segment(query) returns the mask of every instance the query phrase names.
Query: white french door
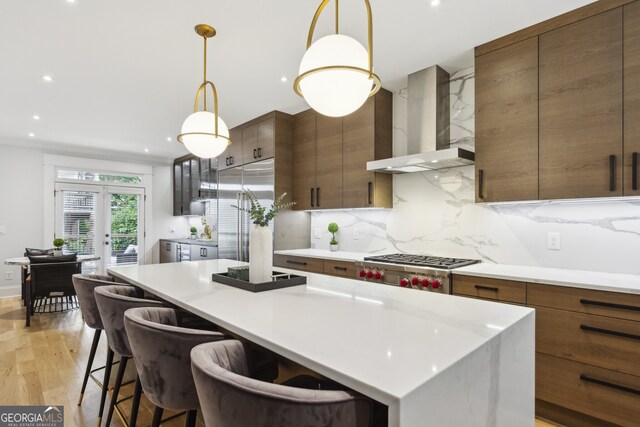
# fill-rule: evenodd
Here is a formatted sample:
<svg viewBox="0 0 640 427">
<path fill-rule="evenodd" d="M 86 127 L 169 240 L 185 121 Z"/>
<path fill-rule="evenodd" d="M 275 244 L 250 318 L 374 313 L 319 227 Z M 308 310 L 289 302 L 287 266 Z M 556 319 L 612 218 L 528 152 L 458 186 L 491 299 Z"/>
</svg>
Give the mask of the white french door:
<svg viewBox="0 0 640 427">
<path fill-rule="evenodd" d="M 103 274 L 109 266 L 144 263 L 144 189 L 136 188 L 82 184 L 67 184 L 57 183 L 56 188 L 56 217 L 55 222 L 56 236 L 65 239 L 65 252 L 76 252 L 80 255 L 91 255 L 100 257 L 100 261 L 83 263 L 83 272 Z"/>
</svg>

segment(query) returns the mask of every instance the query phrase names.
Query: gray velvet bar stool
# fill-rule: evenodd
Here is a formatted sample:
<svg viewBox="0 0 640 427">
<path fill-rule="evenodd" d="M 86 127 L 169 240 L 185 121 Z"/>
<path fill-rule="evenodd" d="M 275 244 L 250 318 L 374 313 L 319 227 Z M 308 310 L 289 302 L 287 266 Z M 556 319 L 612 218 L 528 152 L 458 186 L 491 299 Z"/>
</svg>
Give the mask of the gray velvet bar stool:
<svg viewBox="0 0 640 427">
<path fill-rule="evenodd" d="M 304 426 L 309 427 L 369 427 L 372 419 L 372 402 L 367 398 L 350 391 L 309 389 L 269 383 L 248 377 L 249 373 L 245 347 L 240 341 L 234 339 L 198 345 L 191 351 L 192 371 L 205 423 L 209 427 L 233 427 L 238 426 L 269 427 L 273 426 L 288 427 Z M 296 380 L 292 381 L 300 384 L 304 382 Z"/>
<path fill-rule="evenodd" d="M 72 278 L 73 285 L 76 292 L 82 316 L 86 325 L 95 330 L 92 344 L 81 389 L 78 405 L 81 405 L 88 380 L 91 374 L 100 368 L 93 370 L 91 369 L 93 364 L 101 333 L 104 328 L 100 313 L 95 300 L 94 290 L 98 287 L 103 286 L 113 286 L 114 282 L 112 278 L 108 276 L 95 275 L 75 274 Z M 107 350 L 107 358 L 104 370 L 104 378 L 102 384 L 102 390 L 99 411 L 99 420 L 101 419 L 104 408 L 114 355 L 110 347 Z"/>
<path fill-rule="evenodd" d="M 124 325 L 124 314 L 127 309 L 142 307 L 164 307 L 162 302 L 142 298 L 144 292 L 132 286 L 103 286 L 95 289 L 95 297 L 107 337 L 109 346 L 114 353 L 120 355 L 120 362 L 105 425 L 109 426 L 118 402 L 118 397 L 128 361 L 133 356 L 127 334 Z M 141 387 L 139 377 L 137 376 L 134 390 L 129 427 L 135 427 L 136 423 L 141 393 Z M 100 417 L 98 423 L 100 424 Z"/>
<path fill-rule="evenodd" d="M 204 343 L 227 339 L 223 333 L 180 327 L 180 312 L 170 308 L 136 308 L 125 311 L 125 326 L 144 393 L 151 402 L 156 405 L 151 427 L 156 427 L 160 424 L 164 409 L 187 411 L 185 426 L 191 427 L 195 425 L 198 403 L 198 399 L 191 371 L 190 353 L 194 346 Z"/>
</svg>

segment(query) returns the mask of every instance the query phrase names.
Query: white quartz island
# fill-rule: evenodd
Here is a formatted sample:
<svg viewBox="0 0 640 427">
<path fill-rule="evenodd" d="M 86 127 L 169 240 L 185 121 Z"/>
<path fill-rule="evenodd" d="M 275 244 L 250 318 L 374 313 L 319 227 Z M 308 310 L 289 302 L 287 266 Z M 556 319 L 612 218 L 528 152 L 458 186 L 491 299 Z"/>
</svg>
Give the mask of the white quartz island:
<svg viewBox="0 0 640 427">
<path fill-rule="evenodd" d="M 528 308 L 405 289 L 307 273 L 307 285 L 259 293 L 253 293 L 212 282 L 211 274 L 243 263 L 226 260 L 203 261 L 108 268 L 109 273 L 213 322 L 231 331 L 389 406 L 389 426 L 534 426 L 534 311 Z"/>
</svg>

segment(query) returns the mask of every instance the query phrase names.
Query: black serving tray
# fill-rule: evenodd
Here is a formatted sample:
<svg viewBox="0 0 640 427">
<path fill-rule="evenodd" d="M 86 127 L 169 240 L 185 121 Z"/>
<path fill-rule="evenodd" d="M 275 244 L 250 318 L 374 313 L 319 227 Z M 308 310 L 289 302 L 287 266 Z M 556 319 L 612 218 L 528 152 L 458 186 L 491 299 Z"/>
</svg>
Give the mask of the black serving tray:
<svg viewBox="0 0 640 427">
<path fill-rule="evenodd" d="M 307 280 L 306 276 L 302 276 L 281 272 L 273 271 L 273 275 L 276 280 L 260 283 L 254 283 L 229 277 L 227 273 L 212 274 L 212 280 L 215 282 L 220 283 L 253 292 L 260 292 L 278 289 L 306 284 Z"/>
</svg>

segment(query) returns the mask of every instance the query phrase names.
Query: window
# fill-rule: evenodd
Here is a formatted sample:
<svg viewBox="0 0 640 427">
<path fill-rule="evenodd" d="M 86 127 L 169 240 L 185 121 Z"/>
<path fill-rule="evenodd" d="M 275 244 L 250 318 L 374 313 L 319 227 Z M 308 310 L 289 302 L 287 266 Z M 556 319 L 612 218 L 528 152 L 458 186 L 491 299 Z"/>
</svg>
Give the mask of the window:
<svg viewBox="0 0 640 427">
<path fill-rule="evenodd" d="M 138 184 L 142 182 L 142 178 L 140 176 L 130 175 L 115 175 L 102 173 L 73 170 L 57 169 L 57 178 L 59 179 L 92 182 L 115 183 L 125 183 Z"/>
</svg>

